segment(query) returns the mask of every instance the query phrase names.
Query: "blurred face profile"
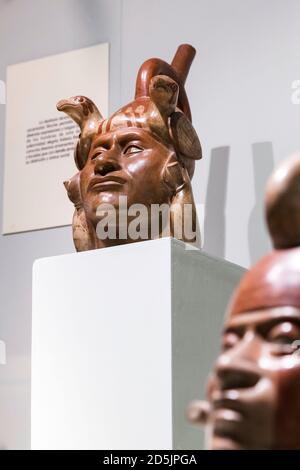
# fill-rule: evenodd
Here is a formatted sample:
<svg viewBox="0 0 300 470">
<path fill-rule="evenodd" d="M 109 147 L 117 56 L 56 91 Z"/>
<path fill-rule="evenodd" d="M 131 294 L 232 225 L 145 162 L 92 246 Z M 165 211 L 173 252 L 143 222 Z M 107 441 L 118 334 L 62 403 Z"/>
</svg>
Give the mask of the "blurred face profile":
<svg viewBox="0 0 300 470">
<path fill-rule="evenodd" d="M 208 421 L 207 444 L 210 449 L 300 449 L 300 355 L 297 349 L 300 345 L 300 309 L 289 305 L 272 308 L 266 308 L 230 315 L 225 324 L 222 337 L 222 350 L 208 384 L 207 394 L 210 405 L 210 411 Z"/>
</svg>

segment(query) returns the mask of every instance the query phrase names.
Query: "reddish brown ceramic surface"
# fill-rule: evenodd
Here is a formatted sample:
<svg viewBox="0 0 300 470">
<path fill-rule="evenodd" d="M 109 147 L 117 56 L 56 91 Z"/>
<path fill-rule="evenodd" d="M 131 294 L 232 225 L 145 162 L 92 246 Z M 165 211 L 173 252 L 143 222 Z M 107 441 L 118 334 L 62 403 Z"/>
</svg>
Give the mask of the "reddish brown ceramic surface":
<svg viewBox="0 0 300 470">
<path fill-rule="evenodd" d="M 152 204 L 167 204 L 172 210 L 170 235 L 176 236 L 174 228 L 174 219 L 178 220 L 184 226 L 184 211 L 178 210 L 185 205 L 191 206 L 191 226 L 196 230 L 197 220 L 191 185 L 196 160 L 201 158 L 202 154 L 200 142 L 192 125 L 189 105 L 184 86 L 189 69 L 195 54 L 195 49 L 188 45 L 182 45 L 178 49 L 171 65 L 159 59 L 150 59 L 141 66 L 137 78 L 135 100 L 105 119 L 92 101 L 82 95 L 58 102 L 57 108 L 68 114 L 80 127 L 81 133 L 76 145 L 74 157 L 79 173 L 69 181 L 65 183 L 69 197 L 75 205 L 75 212 L 73 220 L 73 237 L 77 251 L 138 241 L 127 234 L 125 238 L 118 235 L 124 230 L 116 225 L 117 239 L 105 240 L 99 238 L 97 228 L 100 219 L 97 207 L 102 204 L 112 204 L 118 213 L 120 209 L 120 196 L 126 196 L 128 207 L 138 203 L 150 209 Z M 162 220 L 159 216 L 159 236 L 163 236 L 164 228 Z M 149 214 L 148 223 L 148 238 L 152 238 L 151 221 Z M 194 242 L 182 235 L 182 240 Z"/>
<path fill-rule="evenodd" d="M 274 250 L 259 261 L 250 271 L 246 273 L 241 282 L 233 297 L 230 309 L 230 315 L 234 316 L 244 312 L 255 311 L 259 309 L 290 305 L 300 308 L 300 248 L 294 248 L 287 250 Z"/>
</svg>

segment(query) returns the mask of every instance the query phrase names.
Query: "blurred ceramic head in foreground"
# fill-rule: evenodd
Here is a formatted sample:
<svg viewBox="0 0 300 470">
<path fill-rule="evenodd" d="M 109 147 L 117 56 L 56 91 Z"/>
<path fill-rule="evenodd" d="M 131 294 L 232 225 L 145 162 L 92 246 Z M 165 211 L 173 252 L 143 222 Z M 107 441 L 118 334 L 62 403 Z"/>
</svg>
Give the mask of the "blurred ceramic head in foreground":
<svg viewBox="0 0 300 470">
<path fill-rule="evenodd" d="M 207 387 L 207 402 L 194 402 L 189 412 L 192 422 L 200 422 L 207 426 L 207 446 L 211 449 L 300 449 L 300 239 L 300 154 L 291 157 L 278 166 L 272 175 L 267 185 L 266 196 L 266 218 L 275 249 L 262 259 L 244 275 L 235 292 L 227 313 L 222 336 L 222 350 L 216 362 Z"/>
<path fill-rule="evenodd" d="M 124 106 L 107 119 L 103 117 L 93 102 L 86 97 L 78 96 L 58 102 L 57 108 L 66 113 L 80 126 L 81 132 L 75 150 L 74 158 L 79 171 L 70 181 L 65 183 L 69 197 L 75 206 L 73 222 L 73 236 L 76 248 L 79 251 L 163 236 L 165 234 L 187 241 L 194 242 L 197 224 L 196 213 L 191 184 L 196 160 L 201 158 L 202 154 L 200 142 L 192 125 L 190 109 L 184 86 L 195 52 L 191 45 L 183 45 L 178 48 L 171 65 L 160 59 L 150 59 L 141 66 L 137 76 L 135 97 L 134 101 Z M 110 217 L 98 208 L 110 207 L 117 217 L 111 220 L 111 227 L 107 227 L 107 234 L 111 228 L 111 237 L 104 238 L 99 235 L 102 223 Z M 136 214 L 139 214 L 139 225 L 145 223 L 146 229 L 137 236 L 130 232 L 128 222 L 133 224 Z M 165 232 L 166 220 L 163 216 L 163 209 L 155 215 L 152 209 L 161 205 L 170 209 L 170 233 Z M 183 224 L 190 222 L 191 240 L 186 234 Z M 191 207 L 184 212 L 184 205 Z M 154 233 L 154 225 L 158 227 Z"/>
</svg>

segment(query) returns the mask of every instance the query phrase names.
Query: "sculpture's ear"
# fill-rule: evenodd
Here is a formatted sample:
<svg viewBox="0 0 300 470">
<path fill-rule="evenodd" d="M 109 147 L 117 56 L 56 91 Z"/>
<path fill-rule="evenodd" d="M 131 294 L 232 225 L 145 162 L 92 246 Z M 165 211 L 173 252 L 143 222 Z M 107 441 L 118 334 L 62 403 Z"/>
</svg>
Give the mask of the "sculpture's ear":
<svg viewBox="0 0 300 470">
<path fill-rule="evenodd" d="M 78 172 L 69 180 L 63 183 L 66 189 L 69 198 L 72 203 L 74 204 L 75 208 L 79 208 L 82 207 L 82 203 L 80 189 L 80 172 Z"/>
<path fill-rule="evenodd" d="M 189 174 L 189 170 L 180 163 L 175 153 L 173 153 L 169 158 L 163 170 L 163 181 L 173 193 L 171 205 L 171 235 L 178 239 L 191 243 L 201 249 L 201 236 L 191 184 L 191 180 Z M 196 234 L 191 237 L 185 234 L 184 220 L 191 220 L 191 225 L 190 230 Z M 184 213 L 185 209 L 188 213 Z M 195 161 L 189 160 L 193 163 Z"/>
<path fill-rule="evenodd" d="M 73 216 L 72 224 L 73 240 L 75 247 L 77 251 L 85 251 L 94 248 L 91 238 L 90 232 L 88 226 L 85 213 L 82 202 L 80 188 L 80 171 L 68 181 L 64 181 L 64 185 L 67 191 L 69 198 L 74 205 L 75 209 Z"/>
<path fill-rule="evenodd" d="M 172 200 L 170 211 L 171 211 L 171 235 L 176 238 L 192 244 L 201 249 L 201 235 L 197 215 L 196 208 L 193 196 L 190 179 L 188 174 L 187 169 L 181 167 L 182 172 L 183 184 L 177 188 L 177 191 Z M 189 225 L 188 226 L 186 220 Z"/>
<path fill-rule="evenodd" d="M 182 188 L 185 183 L 183 175 L 183 170 L 182 166 L 178 160 L 176 154 L 172 153 L 168 159 L 164 167 L 163 172 L 163 181 L 173 193 L 175 195 Z"/>
</svg>

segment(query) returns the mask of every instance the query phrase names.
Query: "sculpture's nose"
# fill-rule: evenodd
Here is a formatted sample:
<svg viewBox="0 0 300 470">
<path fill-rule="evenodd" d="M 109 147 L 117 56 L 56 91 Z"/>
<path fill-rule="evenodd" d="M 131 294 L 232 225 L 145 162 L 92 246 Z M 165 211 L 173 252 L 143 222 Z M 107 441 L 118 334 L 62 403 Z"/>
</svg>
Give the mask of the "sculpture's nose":
<svg viewBox="0 0 300 470">
<path fill-rule="evenodd" d="M 95 174 L 102 175 L 100 176 L 105 176 L 110 173 L 116 171 L 120 170 L 121 168 L 119 164 L 116 159 L 110 158 L 106 158 L 98 157 L 95 165 L 94 170 Z"/>
<path fill-rule="evenodd" d="M 215 365 L 215 374 L 220 384 L 222 389 L 228 389 L 235 388 L 235 389 L 252 387 L 256 385 L 260 378 L 257 365 L 257 358 L 261 353 L 260 345 L 255 335 L 249 331 L 237 345 L 221 354 L 218 359 Z"/>
</svg>

